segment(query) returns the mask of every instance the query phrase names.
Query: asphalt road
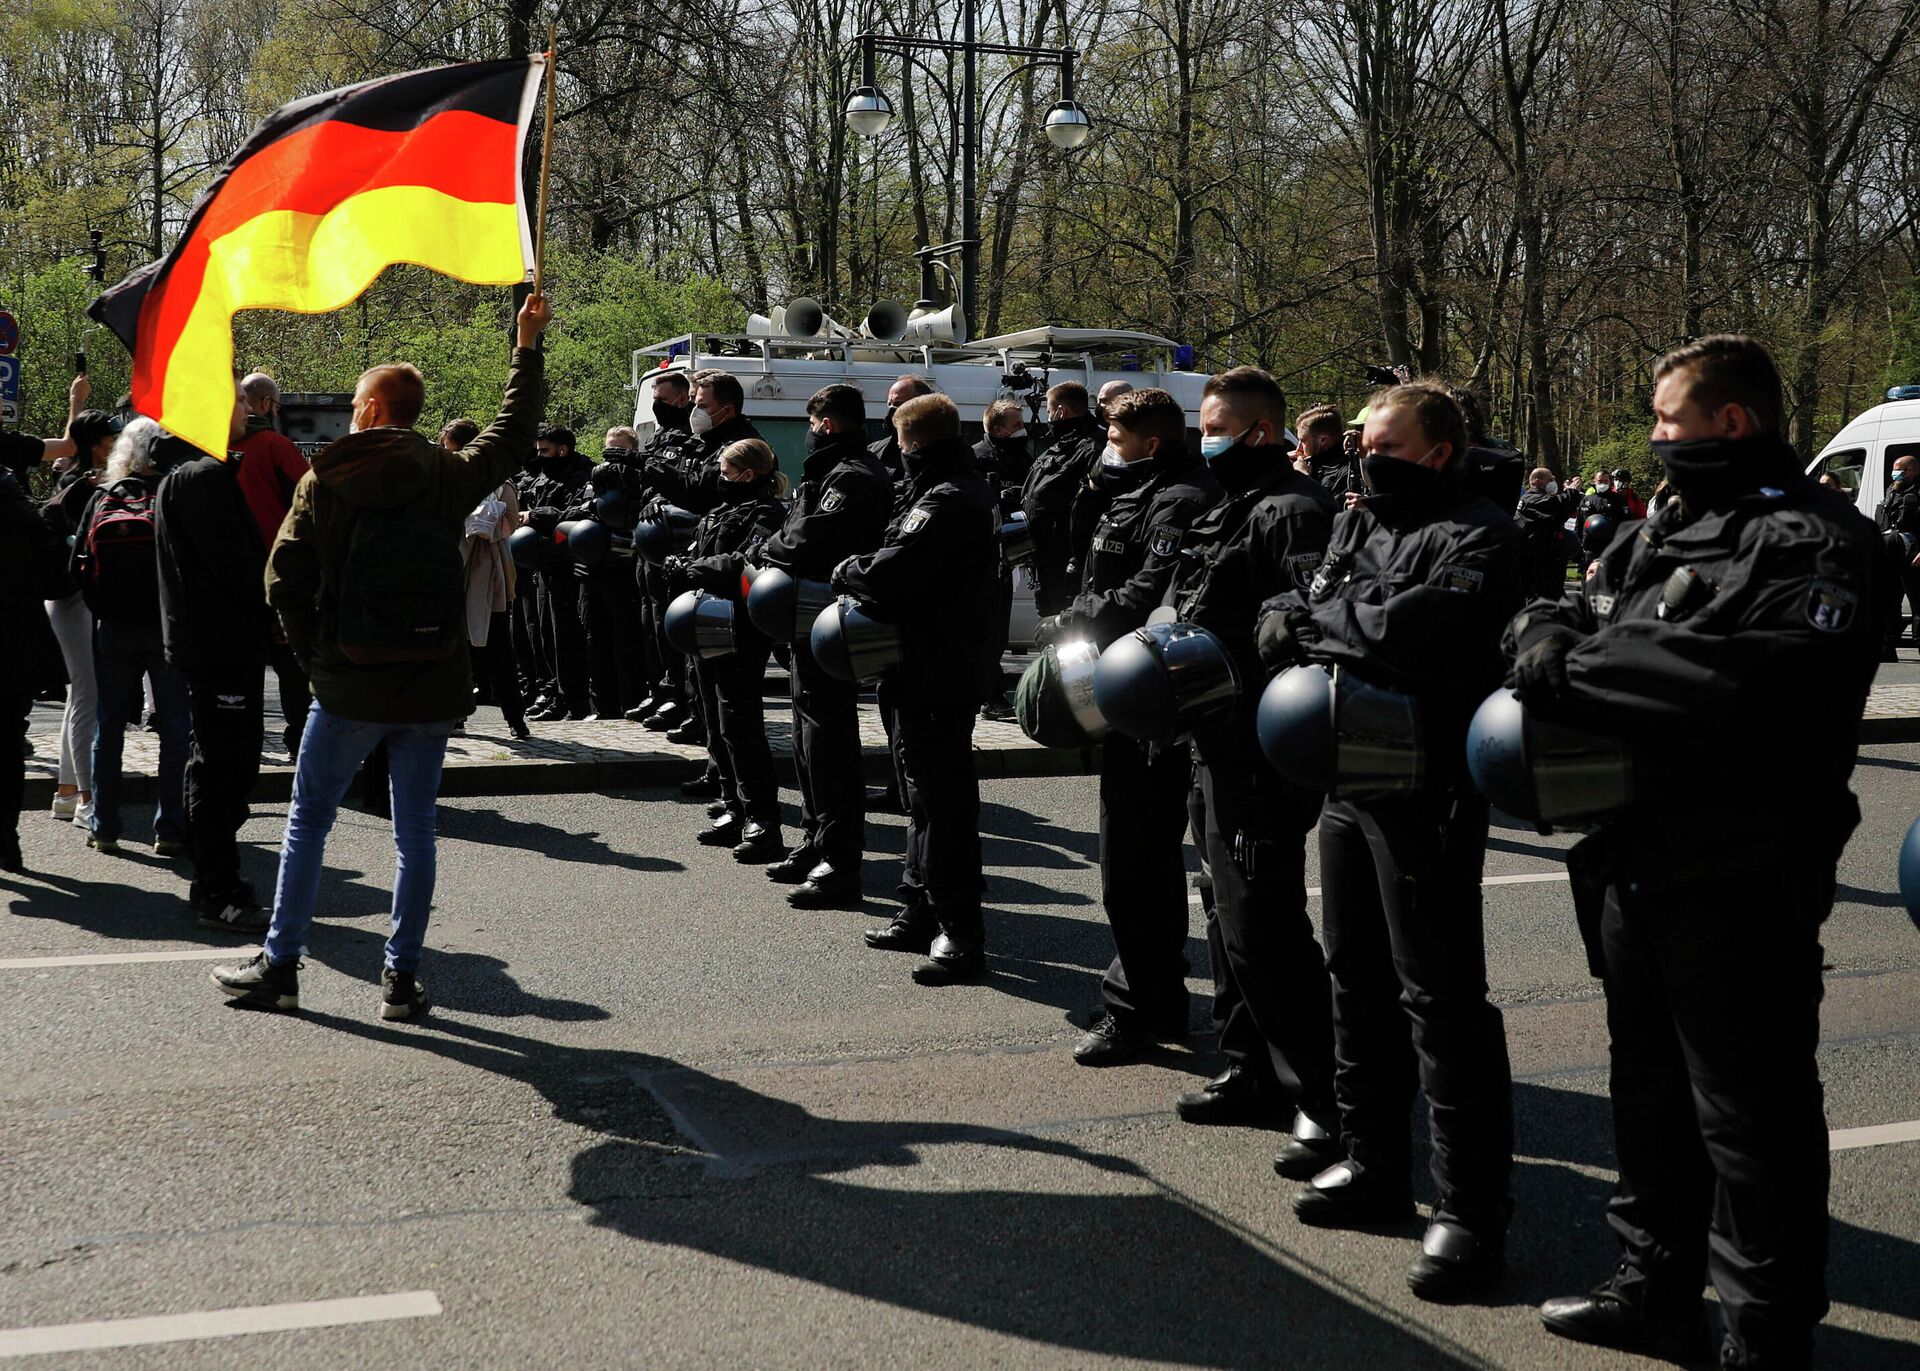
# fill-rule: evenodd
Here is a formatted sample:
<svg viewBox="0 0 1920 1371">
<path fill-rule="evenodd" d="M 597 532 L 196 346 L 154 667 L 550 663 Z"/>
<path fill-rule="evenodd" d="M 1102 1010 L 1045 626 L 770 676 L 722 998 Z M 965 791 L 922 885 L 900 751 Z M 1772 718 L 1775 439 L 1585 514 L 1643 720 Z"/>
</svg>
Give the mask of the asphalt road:
<svg viewBox="0 0 1920 1371">
<path fill-rule="evenodd" d="M 392 852 L 384 825 L 350 810 L 337 830 L 297 1018 L 231 1009 L 206 982 L 207 960 L 59 966 L 32 959 L 218 950 L 184 910 L 182 873 L 134 849 L 115 859 L 85 851 L 78 831 L 28 814 L 22 836 L 37 877 L 0 882 L 0 1215 L 0 1356 L 12 1330 L 400 1294 L 409 1300 L 350 1307 L 380 1321 L 213 1338 L 221 1319 L 160 1326 L 189 1340 L 43 1357 L 33 1365 L 118 1367 L 1079 1366 L 1159 1362 L 1214 1367 L 1632 1366 L 1542 1334 L 1530 1306 L 1600 1280 L 1614 1258 L 1601 1216 L 1612 1167 L 1603 1021 L 1555 859 L 1565 840 L 1496 828 L 1487 874 L 1547 878 L 1488 886 L 1489 967 L 1515 1060 L 1520 1159 L 1510 1278 L 1490 1307 L 1422 1306 L 1402 1283 L 1417 1232 L 1365 1235 L 1301 1228 L 1268 1164 L 1277 1134 L 1181 1125 L 1169 1106 L 1212 1068 L 1204 1034 L 1144 1065 L 1099 1071 L 1074 1066 L 1066 1052 L 1110 950 L 1098 905 L 1090 781 L 1002 782 L 986 790 L 993 972 L 983 985 L 933 991 L 909 981 L 910 958 L 866 951 L 857 933 L 880 915 L 903 833 L 897 817 L 877 823 L 868 912 L 790 912 L 759 875 L 692 841 L 699 809 L 655 792 L 444 803 L 439 898 L 424 973 L 438 1006 L 425 1025 L 383 1025 L 375 1012 Z M 1835 1130 L 1920 1119 L 1920 940 L 1892 893 L 1894 850 L 1916 808 L 1920 746 L 1870 749 L 1857 776 L 1868 818 L 1850 847 L 1831 924 L 1823 1065 Z M 1832 1313 L 1818 1344 L 1824 1366 L 1909 1368 L 1920 1361 L 1920 1140 L 1834 1153 Z M 248 825 L 253 875 L 266 887 L 282 815 L 273 808 Z M 1204 983 L 1194 980 L 1194 1024 L 1205 1023 Z M 1192 963 L 1206 968 L 1196 910 Z"/>
</svg>

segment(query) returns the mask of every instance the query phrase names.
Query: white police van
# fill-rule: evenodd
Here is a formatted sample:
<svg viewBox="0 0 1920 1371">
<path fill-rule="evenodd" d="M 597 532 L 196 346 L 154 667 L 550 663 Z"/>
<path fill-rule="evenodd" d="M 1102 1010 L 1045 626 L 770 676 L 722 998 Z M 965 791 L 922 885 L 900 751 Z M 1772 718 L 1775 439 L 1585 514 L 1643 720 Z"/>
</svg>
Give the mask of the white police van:
<svg viewBox="0 0 1920 1371">
<path fill-rule="evenodd" d="M 1854 494 L 1857 509 L 1871 518 L 1886 492 L 1893 463 L 1901 456 L 1920 456 L 1920 386 L 1898 386 L 1888 392 L 1888 401 L 1869 409 L 1852 419 L 1828 442 L 1806 470 L 1814 478 L 1830 474 L 1842 489 Z"/>
</svg>

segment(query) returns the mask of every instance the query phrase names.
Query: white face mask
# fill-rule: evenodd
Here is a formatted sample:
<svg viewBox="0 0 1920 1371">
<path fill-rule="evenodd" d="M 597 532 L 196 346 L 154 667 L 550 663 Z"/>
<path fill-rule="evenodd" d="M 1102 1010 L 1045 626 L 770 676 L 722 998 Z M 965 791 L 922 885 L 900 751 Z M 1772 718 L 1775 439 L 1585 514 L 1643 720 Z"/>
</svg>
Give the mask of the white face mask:
<svg viewBox="0 0 1920 1371">
<path fill-rule="evenodd" d="M 703 407 L 696 407 L 692 410 L 689 420 L 689 427 L 691 432 L 696 435 L 702 435 L 710 431 L 714 426 L 711 416 Z"/>
<path fill-rule="evenodd" d="M 1611 483 L 1606 481 L 1597 481 L 1595 487 L 1596 491 L 1600 493 L 1608 493 L 1611 489 Z"/>
<path fill-rule="evenodd" d="M 1544 487 L 1544 492 L 1550 495 L 1558 493 L 1560 488 L 1558 482 L 1550 480 Z"/>
<path fill-rule="evenodd" d="M 1009 441 L 1025 441 L 1027 436 L 1025 428 L 1022 428 L 1004 436 Z"/>
<path fill-rule="evenodd" d="M 1128 464 L 1116 446 L 1108 444 L 1101 455 L 1101 466 L 1108 468 L 1121 468 Z"/>
</svg>

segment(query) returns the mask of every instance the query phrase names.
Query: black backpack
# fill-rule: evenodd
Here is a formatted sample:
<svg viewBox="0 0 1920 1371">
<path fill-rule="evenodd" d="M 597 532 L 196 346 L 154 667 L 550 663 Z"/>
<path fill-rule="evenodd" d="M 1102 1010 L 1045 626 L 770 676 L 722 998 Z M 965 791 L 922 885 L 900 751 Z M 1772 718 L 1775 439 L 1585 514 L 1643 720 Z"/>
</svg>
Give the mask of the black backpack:
<svg viewBox="0 0 1920 1371">
<path fill-rule="evenodd" d="M 360 665 L 441 660 L 453 654 L 466 631 L 466 576 L 462 553 L 462 525 L 439 512 L 430 501 L 392 509 L 359 509 L 339 579 L 335 614 L 338 645 L 348 660 Z"/>
<path fill-rule="evenodd" d="M 146 480 L 128 477 L 100 490 L 94 498 L 80 540 L 76 561 L 83 598 L 96 618 L 115 623 L 157 623 L 159 618 L 159 585 L 153 493 Z"/>
</svg>

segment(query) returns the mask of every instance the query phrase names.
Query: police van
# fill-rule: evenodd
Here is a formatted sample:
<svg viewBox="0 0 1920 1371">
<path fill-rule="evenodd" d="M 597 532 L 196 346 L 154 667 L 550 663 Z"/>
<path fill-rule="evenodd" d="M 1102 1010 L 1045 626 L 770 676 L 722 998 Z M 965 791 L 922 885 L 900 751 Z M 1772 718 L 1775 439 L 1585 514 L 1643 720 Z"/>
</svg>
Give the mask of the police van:
<svg viewBox="0 0 1920 1371">
<path fill-rule="evenodd" d="M 1854 494 L 1857 509 L 1871 518 L 1885 495 L 1894 462 L 1901 456 L 1920 456 L 1920 386 L 1898 386 L 1888 391 L 1888 401 L 1867 410 L 1849 421 L 1826 445 L 1806 469 L 1811 477 L 1831 475 L 1842 489 Z"/>
<path fill-rule="evenodd" d="M 808 399 L 826 384 L 843 383 L 858 387 L 867 402 L 870 440 L 883 437 L 887 389 L 903 374 L 923 374 L 958 406 L 966 442 L 979 441 L 985 409 L 998 399 L 1014 399 L 1025 408 L 1035 456 L 1039 455 L 1048 387 L 1071 380 L 1085 385 L 1091 399 L 1110 380 L 1163 389 L 1180 403 L 1187 416 L 1190 443 L 1197 449 L 1198 410 L 1208 374 L 1193 369 L 1193 350 L 1164 337 L 1137 331 L 1045 326 L 967 342 L 953 310 L 908 312 L 889 302 L 874 307 L 857 331 L 832 320 L 817 303 L 802 296 L 769 316 L 751 315 L 744 332 L 689 334 L 639 349 L 633 355 L 634 427 L 643 445 L 654 429 L 652 390 L 663 375 L 710 369 L 726 370 L 739 380 L 745 395 L 744 414 L 776 452 L 781 468 L 797 485 L 804 457 Z M 1011 640 L 1029 644 L 1038 615 L 1024 572 L 1016 572 Z"/>
</svg>

